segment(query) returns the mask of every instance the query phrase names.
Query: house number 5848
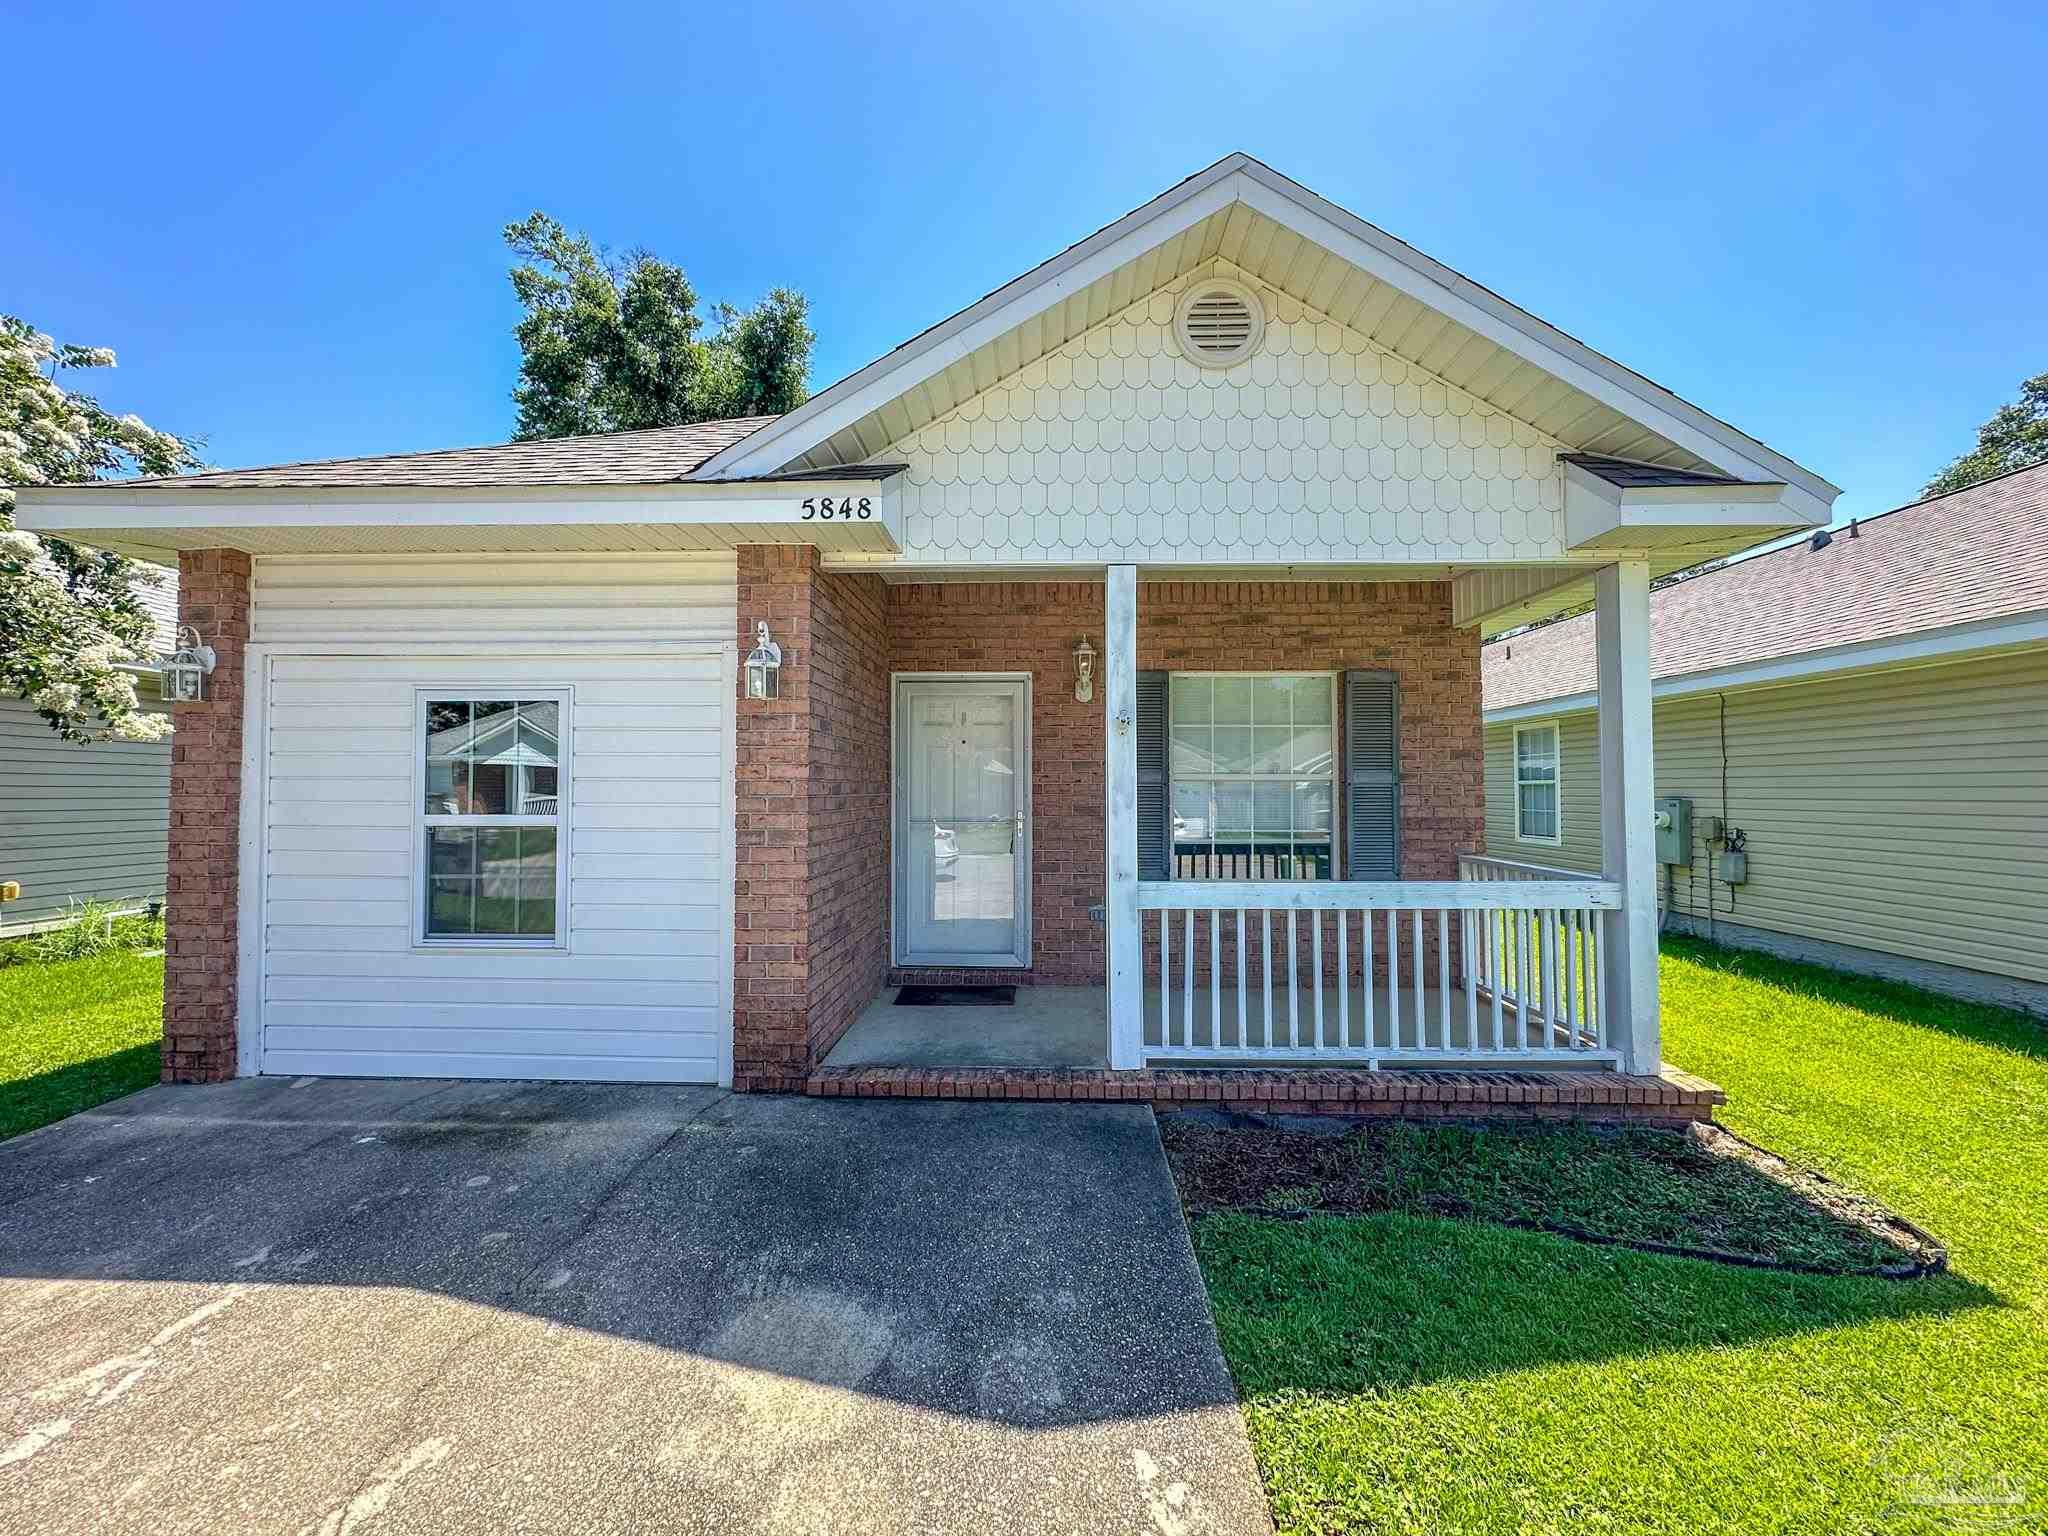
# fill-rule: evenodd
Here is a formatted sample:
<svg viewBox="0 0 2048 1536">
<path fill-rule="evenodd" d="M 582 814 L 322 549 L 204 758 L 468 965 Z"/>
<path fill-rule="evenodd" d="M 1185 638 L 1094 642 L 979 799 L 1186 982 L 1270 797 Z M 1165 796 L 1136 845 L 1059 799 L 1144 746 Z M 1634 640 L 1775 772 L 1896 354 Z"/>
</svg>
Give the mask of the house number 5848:
<svg viewBox="0 0 2048 1536">
<path fill-rule="evenodd" d="M 803 520 L 867 519 L 872 516 L 871 497 L 837 499 L 830 497 L 804 498 L 801 503 Z"/>
</svg>

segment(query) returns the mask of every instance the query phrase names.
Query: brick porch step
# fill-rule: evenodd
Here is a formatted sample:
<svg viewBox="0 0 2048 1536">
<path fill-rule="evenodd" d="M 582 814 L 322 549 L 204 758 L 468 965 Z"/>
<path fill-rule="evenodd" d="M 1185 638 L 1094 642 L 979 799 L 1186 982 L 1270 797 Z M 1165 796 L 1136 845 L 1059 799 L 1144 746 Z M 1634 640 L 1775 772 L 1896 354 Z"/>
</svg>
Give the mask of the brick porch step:
<svg viewBox="0 0 2048 1536">
<path fill-rule="evenodd" d="M 1589 1071 L 1401 1069 L 1151 1069 L 1129 1072 L 1089 1069 L 866 1067 L 817 1068 L 803 1083 L 810 1096 L 1145 1103 L 1160 1109 L 1202 1106 L 1254 1111 L 1432 1118 L 1554 1119 L 1670 1126 L 1709 1121 L 1727 1095 L 1713 1083 L 1668 1067 L 1655 1077 Z"/>
</svg>

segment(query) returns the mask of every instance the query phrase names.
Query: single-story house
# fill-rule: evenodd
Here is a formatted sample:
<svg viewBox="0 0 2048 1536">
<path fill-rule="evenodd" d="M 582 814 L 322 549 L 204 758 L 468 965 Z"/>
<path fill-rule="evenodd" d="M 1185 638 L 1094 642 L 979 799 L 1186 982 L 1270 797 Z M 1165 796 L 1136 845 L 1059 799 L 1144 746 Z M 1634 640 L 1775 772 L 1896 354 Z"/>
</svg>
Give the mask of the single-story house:
<svg viewBox="0 0 2048 1536">
<path fill-rule="evenodd" d="M 161 902 L 166 891 L 171 741 L 75 743 L 61 739 L 31 704 L 11 695 L 0 696 L 0 880 L 20 885 L 21 897 L 0 905 L 0 937 L 16 936 L 63 923 L 76 903 L 94 899 L 130 911 Z M 136 583 L 135 594 L 156 620 L 158 651 L 171 650 L 177 601 L 175 578 L 166 574 L 159 584 Z M 139 702 L 150 713 L 167 711 L 154 668 L 135 669 Z"/>
<path fill-rule="evenodd" d="M 2038 465 L 1659 587 L 1649 599 L 1656 794 L 1686 802 L 1658 854 L 1670 925 L 1730 942 L 2048 1014 L 2048 464 Z M 1485 647 L 1487 850 L 1498 858 L 1577 872 L 1602 869 L 1594 616 L 1585 614 L 1499 639 Z"/>
<path fill-rule="evenodd" d="M 1716 1090 L 1662 1068 L 1658 1029 L 1647 596 L 1655 576 L 1829 520 L 1834 485 L 1246 155 L 1230 155 L 777 418 L 23 492 L 25 526 L 180 563 L 182 616 L 218 653 L 202 701 L 176 706 L 166 1062 L 174 1079 L 277 1073 L 714 1081 L 749 1090 L 1493 1106 L 1696 1117 Z M 1479 648 L 1486 632 L 1592 599 L 1597 605 L 1605 851 L 1598 877 L 1468 879 L 1485 830 Z M 1013 1007 L 911 1007 L 897 988 L 1014 985 Z"/>
</svg>

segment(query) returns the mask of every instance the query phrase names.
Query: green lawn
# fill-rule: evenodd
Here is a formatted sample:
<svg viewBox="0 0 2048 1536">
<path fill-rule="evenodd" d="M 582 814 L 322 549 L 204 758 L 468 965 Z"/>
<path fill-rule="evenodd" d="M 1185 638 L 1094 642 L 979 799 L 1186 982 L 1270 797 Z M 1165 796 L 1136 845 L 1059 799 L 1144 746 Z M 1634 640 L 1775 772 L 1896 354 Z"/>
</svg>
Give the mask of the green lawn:
<svg viewBox="0 0 2048 1536">
<path fill-rule="evenodd" d="M 1284 1222 L 1224 1213 L 1195 1221 L 1196 1245 L 1277 1519 L 1284 1531 L 1835 1532 L 2048 1529 L 2048 1031 L 2022 1018 L 1826 972 L 1674 941 L 1663 968 L 1666 1056 L 1728 1089 L 1724 1124 L 1889 1206 L 1948 1242 L 1952 1273 L 1908 1282 L 1771 1273 L 1579 1244 L 1563 1238 L 1405 1212 Z"/>
<path fill-rule="evenodd" d="M 15 1135 L 156 1082 L 161 1061 L 163 957 L 117 949 L 91 958 L 50 963 L 24 962 L 0 965 L 0 1138 Z"/>
</svg>

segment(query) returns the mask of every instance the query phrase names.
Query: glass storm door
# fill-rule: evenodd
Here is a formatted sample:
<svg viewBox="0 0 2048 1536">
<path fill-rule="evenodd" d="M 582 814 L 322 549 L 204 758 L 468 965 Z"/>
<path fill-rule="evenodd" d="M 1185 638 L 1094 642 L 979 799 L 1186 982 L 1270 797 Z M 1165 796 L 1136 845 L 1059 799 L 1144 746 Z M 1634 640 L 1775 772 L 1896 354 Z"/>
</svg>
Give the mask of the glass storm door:
<svg viewBox="0 0 2048 1536">
<path fill-rule="evenodd" d="M 895 761 L 896 951 L 900 964 L 1010 967 L 1029 965 L 1029 834 L 1028 685 L 1024 680 L 961 678 L 897 681 Z"/>
</svg>

